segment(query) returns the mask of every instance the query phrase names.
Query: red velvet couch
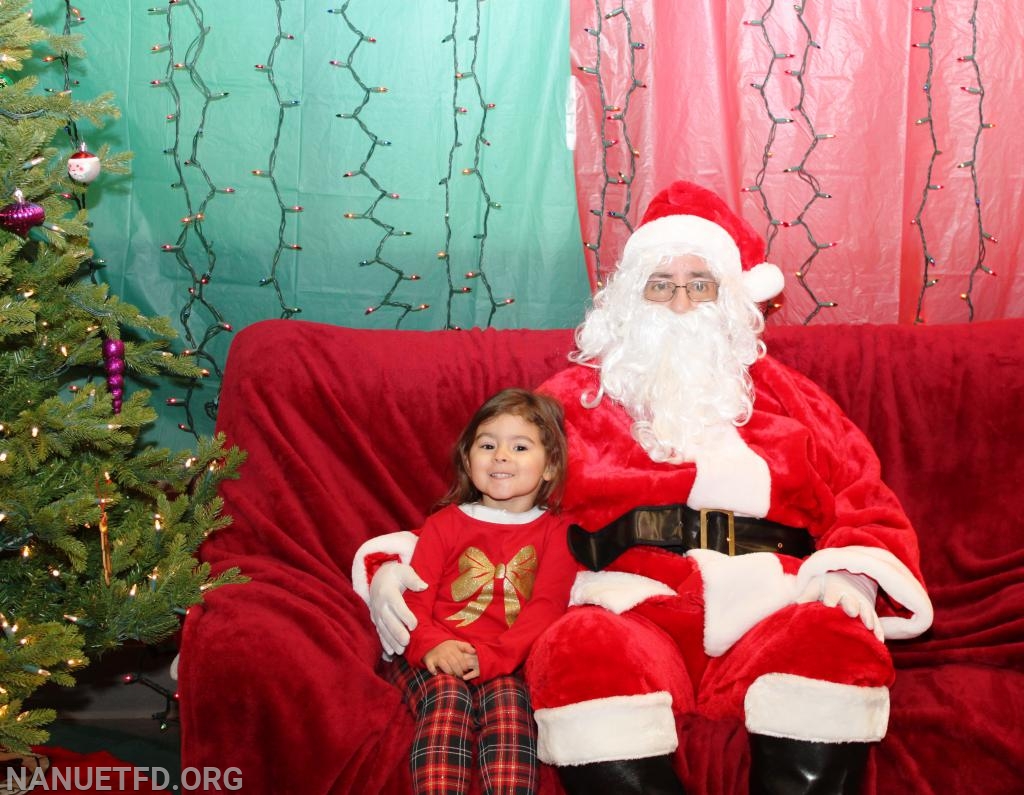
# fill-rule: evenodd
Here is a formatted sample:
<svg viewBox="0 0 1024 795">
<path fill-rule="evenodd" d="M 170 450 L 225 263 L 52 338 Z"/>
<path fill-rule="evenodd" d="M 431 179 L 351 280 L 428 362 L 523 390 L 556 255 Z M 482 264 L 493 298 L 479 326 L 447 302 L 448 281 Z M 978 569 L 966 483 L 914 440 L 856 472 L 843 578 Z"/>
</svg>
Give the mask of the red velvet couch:
<svg viewBox="0 0 1024 795">
<path fill-rule="evenodd" d="M 238 333 L 226 363 L 218 426 L 249 455 L 240 479 L 222 489 L 234 525 L 207 540 L 201 555 L 216 568 L 238 565 L 253 581 L 217 590 L 190 612 L 184 625 L 179 673 L 183 766 L 240 767 L 246 793 L 408 793 L 407 753 L 412 723 L 397 691 L 379 677 L 381 651 L 365 607 L 350 585 L 350 566 L 356 547 L 374 534 L 416 527 L 448 483 L 448 448 L 473 410 L 490 394 L 509 385 L 533 386 L 564 365 L 573 339 L 570 330 L 428 332 L 355 330 L 292 320 L 260 322 Z M 775 327 L 766 336 L 771 354 L 817 381 L 867 434 L 880 454 L 885 478 L 901 498 L 920 535 L 923 569 L 935 607 L 934 627 L 921 638 L 891 644 L 899 668 L 888 735 L 870 756 L 869 793 L 1024 793 L 1024 480 L 1024 320 L 931 327 L 859 326 Z M 681 728 L 680 769 L 692 793 L 744 794 L 748 760 L 743 726 L 695 718 Z M 721 754 L 686 759 L 687 743 L 720 744 Z M 545 768 L 544 792 L 559 792 L 555 774 Z"/>
</svg>

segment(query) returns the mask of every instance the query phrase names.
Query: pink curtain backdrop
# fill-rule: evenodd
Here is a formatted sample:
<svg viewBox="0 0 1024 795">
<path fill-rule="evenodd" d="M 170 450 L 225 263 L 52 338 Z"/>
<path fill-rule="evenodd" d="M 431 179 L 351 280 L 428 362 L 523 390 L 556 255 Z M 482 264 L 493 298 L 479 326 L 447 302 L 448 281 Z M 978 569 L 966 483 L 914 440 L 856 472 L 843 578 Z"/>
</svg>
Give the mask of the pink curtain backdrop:
<svg viewBox="0 0 1024 795">
<path fill-rule="evenodd" d="M 792 3 L 708 0 L 572 0 L 570 41 L 575 97 L 576 164 L 580 213 L 592 285 L 609 275 L 630 229 L 656 191 L 678 178 L 688 178 L 716 190 L 770 239 L 769 258 L 787 273 L 787 289 L 772 322 L 953 323 L 1024 315 L 1024 239 L 1018 217 L 1024 190 L 1024 109 L 1018 99 L 1024 88 L 1020 43 L 1024 38 L 1024 9 L 1019 0 L 1003 3 L 956 0 L 867 0 L 805 1 L 801 10 Z"/>
</svg>

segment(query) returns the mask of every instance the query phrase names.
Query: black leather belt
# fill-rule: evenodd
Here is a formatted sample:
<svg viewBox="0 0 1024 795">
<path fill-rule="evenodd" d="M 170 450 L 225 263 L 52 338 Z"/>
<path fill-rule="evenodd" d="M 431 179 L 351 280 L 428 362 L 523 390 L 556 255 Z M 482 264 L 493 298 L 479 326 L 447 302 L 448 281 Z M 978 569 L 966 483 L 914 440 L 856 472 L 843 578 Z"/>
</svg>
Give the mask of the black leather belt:
<svg viewBox="0 0 1024 795">
<path fill-rule="evenodd" d="M 569 545 L 577 560 L 595 572 L 605 568 L 629 548 L 638 545 L 648 545 L 666 548 L 681 554 L 691 549 L 710 549 L 731 555 L 759 552 L 773 552 L 802 558 L 814 552 L 814 540 L 806 529 L 790 527 L 763 519 L 738 516 L 727 510 L 705 509 L 697 510 L 680 504 L 668 506 L 642 507 L 630 511 L 596 532 L 589 532 L 577 525 L 571 525 L 569 531 Z"/>
</svg>

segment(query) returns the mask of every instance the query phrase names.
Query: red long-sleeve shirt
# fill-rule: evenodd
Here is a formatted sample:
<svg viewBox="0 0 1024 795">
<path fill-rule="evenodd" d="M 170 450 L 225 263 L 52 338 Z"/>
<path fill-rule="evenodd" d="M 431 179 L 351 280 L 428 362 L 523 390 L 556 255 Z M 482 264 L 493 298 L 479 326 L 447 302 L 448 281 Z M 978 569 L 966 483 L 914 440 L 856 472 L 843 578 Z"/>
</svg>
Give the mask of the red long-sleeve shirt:
<svg viewBox="0 0 1024 795">
<path fill-rule="evenodd" d="M 423 655 L 445 640 L 456 639 L 472 643 L 479 658 L 481 681 L 515 671 L 523 662 L 530 647 L 539 634 L 566 610 L 571 585 L 579 568 L 567 546 L 567 521 L 546 511 L 534 520 L 521 524 L 496 523 L 470 517 L 452 504 L 429 516 L 421 529 L 411 565 L 430 586 L 423 592 L 406 592 L 406 602 L 419 621 L 405 654 L 410 663 L 423 666 Z"/>
</svg>

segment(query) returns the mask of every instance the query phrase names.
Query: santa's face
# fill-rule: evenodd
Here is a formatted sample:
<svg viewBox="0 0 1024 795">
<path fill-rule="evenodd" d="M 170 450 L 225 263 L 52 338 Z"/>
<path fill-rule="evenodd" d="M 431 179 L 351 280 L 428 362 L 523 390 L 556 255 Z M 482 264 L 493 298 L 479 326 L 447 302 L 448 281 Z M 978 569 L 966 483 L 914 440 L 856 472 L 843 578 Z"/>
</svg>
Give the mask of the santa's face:
<svg viewBox="0 0 1024 795">
<path fill-rule="evenodd" d="M 717 297 L 718 283 L 714 275 L 703 259 L 691 254 L 687 254 L 670 258 L 660 262 L 654 271 L 648 276 L 643 293 L 645 299 L 664 307 L 678 314 L 687 313 L 699 305 L 713 300 Z"/>
<path fill-rule="evenodd" d="M 751 414 L 753 395 L 748 369 L 763 351 L 758 338 L 764 323 L 755 306 L 727 285 L 713 281 L 714 271 L 704 260 L 694 255 L 685 254 L 661 258 L 646 267 L 617 272 L 578 333 L 579 361 L 599 363 L 603 394 L 620 402 L 634 420 L 633 435 L 654 461 L 690 459 L 710 428 L 745 422 Z M 652 301 L 652 283 L 662 282 L 660 293 Z M 705 300 L 709 290 L 713 291 L 717 300 Z M 686 286 L 690 284 L 698 300 L 688 293 Z M 703 286 L 692 285 L 694 281 L 707 281 Z M 657 301 L 670 293 L 669 301 Z"/>
</svg>

